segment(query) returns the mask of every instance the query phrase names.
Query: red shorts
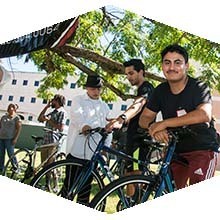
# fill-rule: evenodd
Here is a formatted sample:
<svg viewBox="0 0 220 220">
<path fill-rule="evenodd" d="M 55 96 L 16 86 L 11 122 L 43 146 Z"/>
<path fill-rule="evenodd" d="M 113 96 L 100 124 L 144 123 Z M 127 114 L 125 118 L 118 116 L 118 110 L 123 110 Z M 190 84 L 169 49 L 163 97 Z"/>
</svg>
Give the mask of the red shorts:
<svg viewBox="0 0 220 220">
<path fill-rule="evenodd" d="M 185 165 L 185 166 L 180 163 L 176 162 L 172 162 L 171 164 L 171 168 L 173 175 L 177 188 L 177 189 L 184 188 L 187 184 L 191 185 L 213 177 L 216 169 L 218 153 L 216 152 L 211 151 L 207 150 L 203 150 L 199 151 L 194 151 L 185 153 L 181 153 L 178 155 L 180 155 L 186 159 L 189 163 L 189 165 Z"/>
</svg>

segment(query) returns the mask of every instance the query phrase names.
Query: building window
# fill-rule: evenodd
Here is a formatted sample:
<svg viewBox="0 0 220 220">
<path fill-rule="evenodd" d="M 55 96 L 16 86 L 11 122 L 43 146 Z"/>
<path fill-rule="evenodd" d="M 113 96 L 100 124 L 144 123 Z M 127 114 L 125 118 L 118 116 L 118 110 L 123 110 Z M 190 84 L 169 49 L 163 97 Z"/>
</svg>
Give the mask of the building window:
<svg viewBox="0 0 220 220">
<path fill-rule="evenodd" d="M 108 104 L 110 110 L 114 109 L 113 108 L 113 104 Z"/>
<path fill-rule="evenodd" d="M 42 103 L 45 104 L 47 104 L 47 100 L 45 99 L 43 99 Z"/>
<path fill-rule="evenodd" d="M 0 99 L 1 101 L 3 96 L 1 95 L 0 95 Z"/>
<path fill-rule="evenodd" d="M 28 85 L 28 80 L 23 80 L 23 84 L 24 86 Z"/>
<path fill-rule="evenodd" d="M 73 101 L 69 100 L 67 102 L 67 106 L 71 106 L 72 102 Z"/>
<path fill-rule="evenodd" d="M 35 81 L 34 84 L 34 86 L 38 87 L 39 85 L 39 81 Z"/>
<path fill-rule="evenodd" d="M 36 98 L 34 97 L 31 98 L 31 103 L 35 103 L 36 102 Z"/>
<path fill-rule="evenodd" d="M 28 120 L 31 121 L 33 120 L 33 116 L 28 116 Z"/>
<path fill-rule="evenodd" d="M 127 109 L 127 105 L 121 105 L 121 111 L 125 111 Z"/>
<path fill-rule="evenodd" d="M 8 98 L 8 101 L 13 101 L 13 96 L 11 94 Z"/>
<path fill-rule="evenodd" d="M 69 126 L 70 122 L 70 120 L 68 118 L 66 121 L 66 125 Z"/>
<path fill-rule="evenodd" d="M 24 102 L 24 96 L 21 96 L 19 102 Z"/>
<path fill-rule="evenodd" d="M 12 85 L 16 85 L 17 81 L 18 80 L 14 79 L 12 81 Z"/>
<path fill-rule="evenodd" d="M 76 83 L 71 83 L 70 86 L 71 89 L 74 89 L 76 87 Z"/>
</svg>

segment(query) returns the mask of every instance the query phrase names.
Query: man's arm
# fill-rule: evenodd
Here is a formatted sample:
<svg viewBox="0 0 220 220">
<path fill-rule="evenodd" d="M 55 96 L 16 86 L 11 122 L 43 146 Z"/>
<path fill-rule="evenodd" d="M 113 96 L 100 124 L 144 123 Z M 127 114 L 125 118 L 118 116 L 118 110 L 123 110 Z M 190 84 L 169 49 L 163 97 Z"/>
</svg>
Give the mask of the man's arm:
<svg viewBox="0 0 220 220">
<path fill-rule="evenodd" d="M 156 132 L 157 132 L 165 129 L 171 127 L 178 127 L 190 125 L 194 124 L 210 122 L 212 117 L 212 105 L 209 103 L 205 103 L 201 104 L 194 110 L 184 115 L 177 117 L 167 119 L 160 122 L 157 122 L 151 125 L 149 129 L 149 131 L 153 137 Z"/>
<path fill-rule="evenodd" d="M 60 131 L 63 131 L 64 127 L 64 124 L 62 123 L 58 123 L 52 120 L 52 119 L 48 119 L 46 120 L 49 125 L 54 128 Z"/>
<path fill-rule="evenodd" d="M 106 130 L 110 131 L 115 128 L 120 129 L 124 123 L 126 123 L 141 111 L 142 107 L 146 104 L 146 99 L 143 97 L 137 97 L 134 101 L 132 105 L 121 115 L 117 118 L 115 119 L 111 119 L 109 123 L 106 126 Z"/>
<path fill-rule="evenodd" d="M 145 108 L 144 109 L 141 115 L 140 114 L 139 122 L 139 126 L 145 129 L 148 129 L 150 124 L 153 122 L 156 117 L 157 113 L 150 110 L 151 109 Z"/>
<path fill-rule="evenodd" d="M 45 115 L 45 114 L 48 109 L 49 107 L 50 109 L 51 103 L 52 102 L 48 102 L 47 104 L 40 113 L 38 117 L 38 121 L 40 122 L 44 122 L 49 120 L 48 119 Z"/>
<path fill-rule="evenodd" d="M 210 122 L 212 117 L 211 113 L 212 111 L 212 107 L 210 103 L 206 103 L 204 104 L 200 104 L 197 108 L 197 109 L 190 112 L 184 115 L 177 117 L 166 119 L 162 121 L 156 122 L 151 124 L 148 129 L 150 134 L 155 140 L 168 144 L 169 139 L 167 131 L 167 128 L 176 127 L 180 127 L 194 124 Z"/>
<path fill-rule="evenodd" d="M 12 141 L 13 145 L 15 145 L 20 134 L 22 126 L 22 124 L 20 120 L 19 119 L 16 123 L 16 128 L 15 135 Z"/>
</svg>

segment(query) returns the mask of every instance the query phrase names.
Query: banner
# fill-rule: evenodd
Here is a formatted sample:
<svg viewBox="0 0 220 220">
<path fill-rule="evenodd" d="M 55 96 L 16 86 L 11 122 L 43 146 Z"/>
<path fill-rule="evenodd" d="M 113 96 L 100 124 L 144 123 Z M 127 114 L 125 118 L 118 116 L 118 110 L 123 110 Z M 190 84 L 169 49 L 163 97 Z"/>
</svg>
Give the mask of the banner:
<svg viewBox="0 0 220 220">
<path fill-rule="evenodd" d="M 64 21 L 31 33 L 15 39 L 2 44 L 0 44 L 0 58 L 2 58 L 20 55 L 34 51 L 47 48 L 50 48 L 62 46 L 73 36 L 78 26 L 79 22 L 79 17 L 74 17 L 74 18 Z"/>
</svg>

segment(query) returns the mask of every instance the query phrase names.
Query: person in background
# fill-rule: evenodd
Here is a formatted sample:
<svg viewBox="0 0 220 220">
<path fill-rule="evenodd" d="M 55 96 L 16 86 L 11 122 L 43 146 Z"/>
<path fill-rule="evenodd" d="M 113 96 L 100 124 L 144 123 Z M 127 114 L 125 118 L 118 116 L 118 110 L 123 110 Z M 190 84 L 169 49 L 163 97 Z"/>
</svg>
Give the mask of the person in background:
<svg viewBox="0 0 220 220">
<path fill-rule="evenodd" d="M 188 53 L 185 48 L 177 44 L 173 44 L 166 47 L 161 53 L 162 69 L 167 81 L 161 84 L 155 88 L 154 92 L 141 115 L 139 121 L 140 127 L 147 129 L 152 137 L 156 140 L 164 143 L 168 146 L 169 140 L 168 128 L 173 128 L 186 126 L 190 127 L 194 134 L 185 135 L 179 139 L 176 148 L 175 152 L 188 161 L 188 167 L 175 161 L 171 162 L 171 168 L 176 185 L 178 189 L 185 187 L 187 184 L 191 185 L 212 177 L 214 175 L 217 162 L 218 147 L 215 130 L 212 118 L 212 106 L 210 90 L 206 84 L 198 79 L 193 78 L 188 75 L 187 72 L 189 68 Z M 161 111 L 163 119 L 161 121 L 153 122 L 156 116 L 159 111 Z"/>
<path fill-rule="evenodd" d="M 72 105 L 70 112 L 70 123 L 67 138 L 67 148 L 66 146 L 67 154 L 67 159 L 72 160 L 85 162 L 90 160 L 97 145 L 101 137 L 97 134 L 93 135 L 93 140 L 88 144 L 87 137 L 87 130 L 98 127 L 103 127 L 107 124 L 107 120 L 106 120 L 109 116 L 110 110 L 108 106 L 100 97 L 102 89 L 102 81 L 100 76 L 96 75 L 89 75 L 86 82 L 85 86 L 86 92 L 73 98 Z M 88 205 L 91 187 L 92 178 L 88 178 L 88 179 L 84 187 L 83 185 L 82 190 L 78 195 L 77 202 L 83 204 Z M 66 170 L 66 176 L 63 187 L 61 195 L 62 197 L 66 198 L 69 187 L 71 187 L 73 179 L 71 176 L 75 176 L 82 171 L 76 170 L 77 166 L 76 168 L 72 168 L 70 175 L 68 168 Z M 109 134 L 106 140 L 105 144 L 110 147 L 112 139 L 112 134 Z"/>
<path fill-rule="evenodd" d="M 137 95 L 133 103 L 125 112 L 115 119 L 111 119 L 109 123 L 105 126 L 107 130 L 117 129 L 121 129 L 125 123 L 127 126 L 127 134 L 125 152 L 131 156 L 133 156 L 134 152 L 139 148 L 139 154 L 138 159 L 143 161 L 145 160 L 149 150 L 146 145 L 141 142 L 140 139 L 135 139 L 135 138 L 141 130 L 138 123 L 140 115 L 153 91 L 154 88 L 153 85 L 145 80 L 145 67 L 143 63 L 140 59 L 131 59 L 131 60 L 124 62 L 125 72 L 127 78 L 132 86 L 137 86 Z M 134 171 L 134 167 L 133 162 L 127 161 L 126 169 L 128 174 L 137 173 L 137 171 Z M 139 170 L 142 170 L 144 168 L 141 166 L 139 166 Z"/>
<path fill-rule="evenodd" d="M 54 99 L 50 100 L 40 113 L 38 117 L 38 121 L 41 122 L 46 122 L 45 127 L 49 129 L 44 131 L 44 135 L 43 144 L 47 144 L 56 143 L 60 138 L 59 132 L 62 132 L 64 128 L 65 124 L 66 116 L 66 112 L 64 108 L 65 102 L 65 98 L 63 95 L 57 94 L 52 98 Z M 56 146 L 53 147 L 49 146 L 51 147 L 41 149 L 41 158 L 42 162 L 44 161 L 56 150 Z M 55 157 L 52 157 L 45 165 L 45 166 L 54 161 Z"/>
<path fill-rule="evenodd" d="M 22 126 L 21 120 L 19 116 L 18 116 L 16 112 L 18 108 L 18 104 L 11 104 L 13 103 L 9 104 L 7 109 L 7 113 L 1 117 L 0 122 L 0 172 L 1 174 L 4 170 L 5 154 L 6 150 L 9 158 L 13 156 L 15 144 L 16 144 L 20 134 Z M 12 164 L 15 170 L 19 168 L 18 167 L 16 156 L 15 158 L 14 156 Z"/>
</svg>

